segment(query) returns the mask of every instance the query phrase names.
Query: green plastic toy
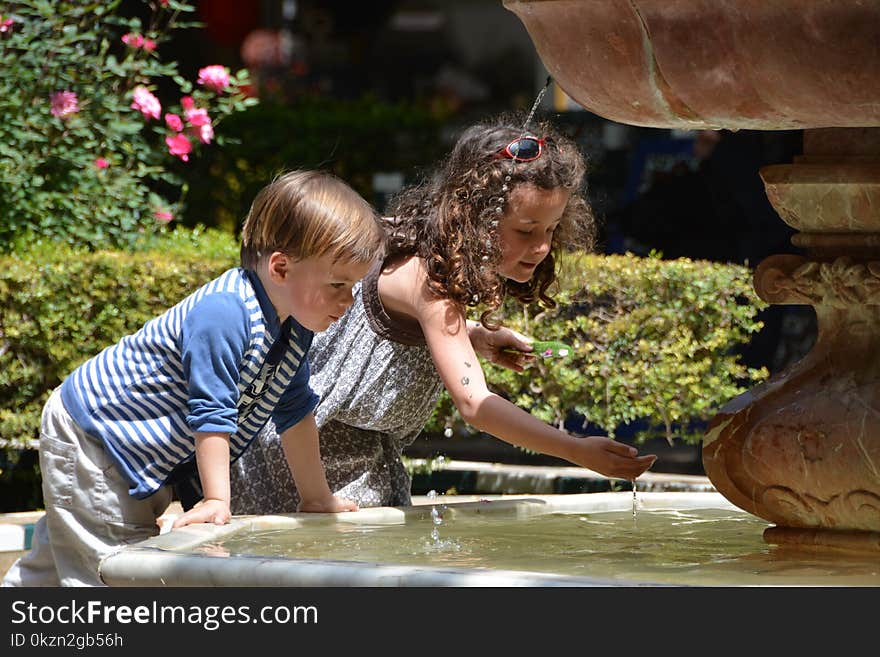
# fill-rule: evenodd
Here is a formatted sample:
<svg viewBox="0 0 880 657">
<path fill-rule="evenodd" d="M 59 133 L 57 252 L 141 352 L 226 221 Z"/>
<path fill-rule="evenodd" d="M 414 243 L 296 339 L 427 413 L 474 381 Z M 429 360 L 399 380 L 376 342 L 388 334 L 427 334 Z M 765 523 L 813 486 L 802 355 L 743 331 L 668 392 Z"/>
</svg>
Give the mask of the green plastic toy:
<svg viewBox="0 0 880 657">
<path fill-rule="evenodd" d="M 531 343 L 533 348 L 532 354 L 538 357 L 545 358 L 561 358 L 568 357 L 572 352 L 572 348 L 567 344 L 557 341 L 542 341 L 536 340 Z M 511 353 L 528 353 L 530 352 L 521 352 L 515 349 L 505 349 Z"/>
</svg>

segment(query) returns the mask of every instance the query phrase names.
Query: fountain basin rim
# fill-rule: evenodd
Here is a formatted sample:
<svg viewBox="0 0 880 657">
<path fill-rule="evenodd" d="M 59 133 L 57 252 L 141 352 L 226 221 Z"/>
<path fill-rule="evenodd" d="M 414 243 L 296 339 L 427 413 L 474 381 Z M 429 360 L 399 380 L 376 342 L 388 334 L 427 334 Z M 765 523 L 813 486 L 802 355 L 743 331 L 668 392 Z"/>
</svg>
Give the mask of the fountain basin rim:
<svg viewBox="0 0 880 657">
<path fill-rule="evenodd" d="M 635 581 L 525 571 L 402 565 L 355 561 L 277 558 L 259 556 L 231 555 L 214 556 L 204 553 L 186 553 L 194 548 L 218 541 L 238 531 L 293 528 L 298 526 L 340 523 L 369 524 L 398 524 L 430 514 L 432 503 L 405 507 L 379 507 L 338 514 L 290 514 L 267 516 L 238 516 L 225 526 L 207 524 L 191 525 L 127 547 L 105 558 L 99 568 L 100 577 L 108 586 L 323 586 L 348 587 L 421 586 L 478 587 L 563 586 L 679 586 L 641 580 Z M 569 511 L 588 513 L 626 511 L 632 508 L 632 493 L 626 492 L 494 497 L 472 502 L 455 502 L 453 497 L 438 496 L 432 506 L 442 506 L 445 515 L 515 514 L 521 516 Z M 741 510 L 716 492 L 647 492 L 638 494 L 639 510 L 732 509 Z"/>
</svg>

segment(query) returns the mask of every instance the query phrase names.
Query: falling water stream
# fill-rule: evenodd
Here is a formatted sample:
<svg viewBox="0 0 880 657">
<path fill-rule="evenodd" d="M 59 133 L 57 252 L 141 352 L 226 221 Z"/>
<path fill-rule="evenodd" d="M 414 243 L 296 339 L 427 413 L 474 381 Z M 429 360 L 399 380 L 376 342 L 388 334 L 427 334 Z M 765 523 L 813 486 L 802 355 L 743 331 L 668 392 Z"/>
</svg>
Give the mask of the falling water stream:
<svg viewBox="0 0 880 657">
<path fill-rule="evenodd" d="M 438 505 L 433 502 L 437 498 L 437 494 L 435 490 L 430 490 L 426 495 L 431 501 L 431 518 L 432 526 L 430 534 L 430 542 L 425 544 L 426 550 L 431 552 L 444 551 L 456 551 L 460 549 L 460 545 L 453 540 L 443 540 L 440 533 L 440 526 L 444 523 L 443 512 L 445 505 Z"/>
<path fill-rule="evenodd" d="M 636 520 L 637 512 L 637 497 L 636 480 L 631 480 L 632 488 L 632 512 L 633 522 L 637 521 Z"/>
</svg>

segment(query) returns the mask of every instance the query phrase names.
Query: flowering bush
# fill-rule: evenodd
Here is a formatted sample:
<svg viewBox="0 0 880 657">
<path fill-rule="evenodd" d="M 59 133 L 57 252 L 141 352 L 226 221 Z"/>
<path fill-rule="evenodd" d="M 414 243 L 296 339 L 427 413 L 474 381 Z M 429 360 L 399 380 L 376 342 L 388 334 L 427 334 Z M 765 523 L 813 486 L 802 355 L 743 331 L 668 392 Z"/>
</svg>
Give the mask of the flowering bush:
<svg viewBox="0 0 880 657">
<path fill-rule="evenodd" d="M 257 102 L 242 92 L 249 80 L 246 69 L 233 75 L 221 64 L 202 67 L 194 83 L 179 76 L 177 62 L 161 61 L 162 45 L 173 31 L 198 25 L 181 19 L 195 7 L 171 0 L 148 0 L 149 21 L 119 15 L 119 1 L 84 1 L 26 0 L 0 4 L 0 250 L 9 250 L 15 243 L 38 235 L 89 248 L 133 248 L 146 235 L 169 223 L 182 210 L 186 189 L 180 170 L 199 150 L 215 143 L 215 130 L 222 119 Z M 167 98 L 159 91 L 173 87 L 177 90 Z"/>
</svg>

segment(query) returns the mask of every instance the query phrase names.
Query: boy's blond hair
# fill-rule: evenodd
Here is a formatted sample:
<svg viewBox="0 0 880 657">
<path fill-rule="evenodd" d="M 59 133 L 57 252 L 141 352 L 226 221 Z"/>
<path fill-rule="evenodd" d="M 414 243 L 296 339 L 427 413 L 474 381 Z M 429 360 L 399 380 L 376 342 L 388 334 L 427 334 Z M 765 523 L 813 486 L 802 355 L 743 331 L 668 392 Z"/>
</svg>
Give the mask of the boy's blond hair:
<svg viewBox="0 0 880 657">
<path fill-rule="evenodd" d="M 332 174 L 320 171 L 294 170 L 279 175 L 256 195 L 242 228 L 241 267 L 255 269 L 259 261 L 277 250 L 297 260 L 330 255 L 337 261 L 366 263 L 383 256 L 384 236 L 377 212 L 351 187 Z"/>
</svg>

